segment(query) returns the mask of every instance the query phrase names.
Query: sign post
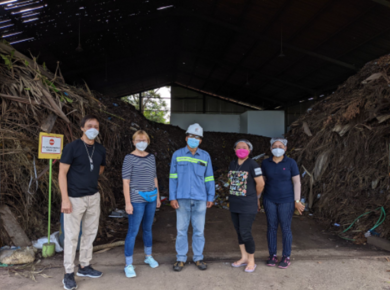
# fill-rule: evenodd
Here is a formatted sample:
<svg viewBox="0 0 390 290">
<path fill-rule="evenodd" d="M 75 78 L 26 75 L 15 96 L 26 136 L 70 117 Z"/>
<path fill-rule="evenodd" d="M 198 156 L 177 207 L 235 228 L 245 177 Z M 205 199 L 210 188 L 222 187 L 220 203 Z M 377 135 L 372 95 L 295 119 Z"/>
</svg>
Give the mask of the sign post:
<svg viewBox="0 0 390 290">
<path fill-rule="evenodd" d="M 49 159 L 49 181 L 48 204 L 48 243 L 45 243 L 42 248 L 42 256 L 45 258 L 53 256 L 55 253 L 55 244 L 50 242 L 51 213 L 51 195 L 52 173 L 52 167 L 53 159 L 60 159 L 63 147 L 63 135 L 56 134 L 52 134 L 41 132 L 39 136 L 39 150 L 38 159 Z"/>
</svg>

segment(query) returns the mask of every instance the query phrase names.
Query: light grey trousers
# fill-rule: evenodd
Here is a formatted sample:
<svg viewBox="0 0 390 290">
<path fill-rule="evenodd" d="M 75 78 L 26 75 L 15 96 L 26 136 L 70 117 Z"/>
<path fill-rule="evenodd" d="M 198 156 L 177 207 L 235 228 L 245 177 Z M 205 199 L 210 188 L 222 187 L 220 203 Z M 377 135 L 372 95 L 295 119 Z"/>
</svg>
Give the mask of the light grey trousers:
<svg viewBox="0 0 390 290">
<path fill-rule="evenodd" d="M 64 265 L 66 273 L 73 273 L 75 265 L 74 263 L 80 230 L 80 223 L 82 220 L 82 232 L 80 244 L 79 259 L 80 264 L 82 267 L 89 266 L 91 259 L 92 261 L 93 243 L 97 234 L 99 224 L 100 210 L 100 193 L 98 192 L 93 195 L 76 198 L 69 197 L 72 207 L 72 212 L 69 214 L 64 214 L 64 231 L 65 235 L 64 244 Z"/>
</svg>

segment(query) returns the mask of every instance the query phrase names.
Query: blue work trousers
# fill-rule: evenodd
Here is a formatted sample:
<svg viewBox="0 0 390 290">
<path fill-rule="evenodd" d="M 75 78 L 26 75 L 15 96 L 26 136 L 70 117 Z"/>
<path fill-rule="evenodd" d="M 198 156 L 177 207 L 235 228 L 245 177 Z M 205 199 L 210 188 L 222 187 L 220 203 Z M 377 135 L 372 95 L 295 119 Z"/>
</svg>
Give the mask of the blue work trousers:
<svg viewBox="0 0 390 290">
<path fill-rule="evenodd" d="M 188 199 L 179 199 L 178 201 L 179 207 L 176 211 L 177 217 L 177 237 L 176 241 L 177 261 L 186 262 L 187 258 L 188 248 L 188 230 L 190 221 L 193 229 L 192 241 L 193 257 L 194 262 L 198 261 L 203 260 L 203 251 L 205 243 L 204 232 L 206 211 L 207 205 L 207 201 L 196 200 Z"/>
</svg>

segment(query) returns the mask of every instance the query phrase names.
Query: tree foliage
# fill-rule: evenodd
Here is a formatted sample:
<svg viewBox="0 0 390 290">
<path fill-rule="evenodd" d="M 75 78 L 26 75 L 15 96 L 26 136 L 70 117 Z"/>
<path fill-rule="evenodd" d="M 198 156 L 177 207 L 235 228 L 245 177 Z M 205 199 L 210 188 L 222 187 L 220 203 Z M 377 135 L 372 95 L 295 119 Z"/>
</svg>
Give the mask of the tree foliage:
<svg viewBox="0 0 390 290">
<path fill-rule="evenodd" d="M 158 89 L 147 91 L 142 93 L 142 112 L 145 117 L 150 120 L 153 121 L 166 124 L 169 123 L 169 113 L 168 106 L 165 100 L 162 99 L 160 94 L 158 91 Z M 139 99 L 139 94 L 134 95 L 130 95 L 122 98 L 122 100 L 128 102 L 134 106 L 138 111 L 140 106 Z"/>
</svg>

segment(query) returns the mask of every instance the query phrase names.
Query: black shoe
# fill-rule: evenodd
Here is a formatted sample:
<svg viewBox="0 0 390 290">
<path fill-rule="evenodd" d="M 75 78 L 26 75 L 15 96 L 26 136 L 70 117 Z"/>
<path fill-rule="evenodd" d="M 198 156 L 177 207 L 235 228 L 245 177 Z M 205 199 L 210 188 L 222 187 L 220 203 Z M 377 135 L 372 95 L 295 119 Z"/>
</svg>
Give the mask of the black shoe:
<svg viewBox="0 0 390 290">
<path fill-rule="evenodd" d="M 282 269 L 284 269 L 289 268 L 287 267 L 291 264 L 290 260 L 290 257 L 283 256 L 283 257 L 278 267 Z"/>
<path fill-rule="evenodd" d="M 274 256 L 270 256 L 267 261 L 267 263 L 266 261 L 267 266 L 273 267 L 277 265 L 275 264 L 278 263 L 278 260 L 276 255 L 272 255 Z"/>
<path fill-rule="evenodd" d="M 62 282 L 64 286 L 64 289 L 68 290 L 72 290 L 77 289 L 77 285 L 74 278 L 74 273 L 64 274 L 64 278 Z"/>
<path fill-rule="evenodd" d="M 101 272 L 93 269 L 90 265 L 83 268 L 79 265 L 79 270 L 78 268 L 77 276 L 83 277 L 98 278 L 102 276 L 104 274 Z"/>
<path fill-rule="evenodd" d="M 196 261 L 195 263 L 198 268 L 198 269 L 202 270 L 206 270 L 207 268 L 207 264 L 203 261 Z"/>
<path fill-rule="evenodd" d="M 173 265 L 173 270 L 177 272 L 180 272 L 184 267 L 184 262 L 178 261 Z"/>
</svg>

